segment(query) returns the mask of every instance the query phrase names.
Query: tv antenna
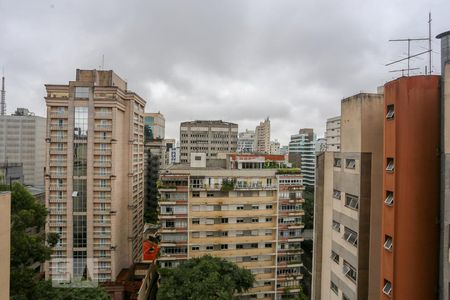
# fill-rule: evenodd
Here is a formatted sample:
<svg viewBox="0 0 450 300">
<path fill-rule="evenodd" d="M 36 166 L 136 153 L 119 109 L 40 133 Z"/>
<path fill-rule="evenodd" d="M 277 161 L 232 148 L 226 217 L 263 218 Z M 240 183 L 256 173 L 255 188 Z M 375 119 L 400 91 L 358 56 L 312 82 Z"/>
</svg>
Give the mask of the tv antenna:
<svg viewBox="0 0 450 300">
<path fill-rule="evenodd" d="M 407 57 L 392 62 L 385 65 L 385 66 L 389 66 L 403 61 L 407 60 L 407 68 L 405 69 L 393 70 L 389 72 L 402 72 L 402 76 L 404 76 L 404 72 L 407 71 L 407 76 L 411 75 L 408 71 L 420 69 L 418 68 L 410 68 L 410 59 L 427 53 L 429 54 L 429 59 L 428 72 L 427 70 L 427 66 L 425 66 L 425 74 L 431 74 L 432 72 L 431 59 L 432 55 L 431 40 L 431 13 L 430 11 L 428 21 L 428 38 L 412 38 L 394 39 L 388 40 L 391 42 L 407 42 L 408 52 Z M 428 41 L 428 50 L 418 53 L 411 55 L 411 42 L 415 42 L 418 41 Z"/>
<path fill-rule="evenodd" d="M 1 82 L 0 101 L 0 115 L 3 116 L 6 114 L 6 99 L 5 82 L 4 71 L 4 67 L 2 67 L 2 75 Z"/>
</svg>

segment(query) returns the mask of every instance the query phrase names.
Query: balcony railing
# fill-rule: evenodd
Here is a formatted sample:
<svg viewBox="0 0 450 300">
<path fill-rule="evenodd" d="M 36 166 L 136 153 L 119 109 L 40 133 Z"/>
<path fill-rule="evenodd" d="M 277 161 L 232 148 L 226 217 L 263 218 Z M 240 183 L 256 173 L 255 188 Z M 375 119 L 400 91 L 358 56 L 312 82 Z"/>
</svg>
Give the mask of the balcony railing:
<svg viewBox="0 0 450 300">
<path fill-rule="evenodd" d="M 112 118 L 112 112 L 95 112 L 95 117 L 96 119 L 100 119 L 105 118 L 103 119 L 108 119 Z"/>
<path fill-rule="evenodd" d="M 112 131 L 112 125 L 97 124 L 94 126 L 95 130 L 102 131 Z"/>
<path fill-rule="evenodd" d="M 94 167 L 111 167 L 112 164 L 111 161 L 101 160 L 94 160 Z"/>
<path fill-rule="evenodd" d="M 50 154 L 67 154 L 67 148 L 50 148 Z"/>
<path fill-rule="evenodd" d="M 54 118 L 67 118 L 68 116 L 68 112 L 66 111 L 52 111 L 51 113 L 50 111 L 50 116 Z"/>
<path fill-rule="evenodd" d="M 62 190 L 66 190 L 67 187 L 66 184 L 50 184 L 50 190 L 57 190 L 55 191 Z"/>
<path fill-rule="evenodd" d="M 65 124 L 50 124 L 50 130 L 67 130 L 68 128 L 69 127 Z"/>
<path fill-rule="evenodd" d="M 112 149 L 110 148 L 104 149 L 96 148 L 98 149 L 94 149 L 94 154 L 99 155 L 111 155 L 112 153 Z"/>
</svg>

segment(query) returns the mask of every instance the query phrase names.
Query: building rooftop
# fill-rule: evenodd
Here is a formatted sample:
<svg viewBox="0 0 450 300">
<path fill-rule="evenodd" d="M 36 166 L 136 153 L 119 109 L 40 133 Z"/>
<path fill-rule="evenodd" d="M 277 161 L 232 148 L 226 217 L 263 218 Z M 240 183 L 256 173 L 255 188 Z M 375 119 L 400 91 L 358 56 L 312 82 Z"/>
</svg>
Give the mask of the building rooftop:
<svg viewBox="0 0 450 300">
<path fill-rule="evenodd" d="M 183 124 L 200 125 L 225 125 L 238 126 L 238 124 L 229 122 L 225 122 L 221 120 L 196 120 L 192 121 L 186 121 L 181 123 L 183 126 Z"/>
</svg>

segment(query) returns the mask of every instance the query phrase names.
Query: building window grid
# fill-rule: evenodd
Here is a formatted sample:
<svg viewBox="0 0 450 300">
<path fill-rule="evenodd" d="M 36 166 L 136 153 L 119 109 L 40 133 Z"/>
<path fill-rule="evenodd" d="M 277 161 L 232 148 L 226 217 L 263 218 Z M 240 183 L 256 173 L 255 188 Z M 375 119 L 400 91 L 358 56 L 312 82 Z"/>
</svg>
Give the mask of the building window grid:
<svg viewBox="0 0 450 300">
<path fill-rule="evenodd" d="M 358 239 L 358 234 L 354 231 L 346 227 L 344 227 L 344 230 L 343 239 L 350 243 L 352 245 L 356 247 L 357 247 Z"/>
<path fill-rule="evenodd" d="M 348 194 L 346 194 L 345 206 L 354 210 L 358 210 L 359 206 L 359 198 L 356 196 Z"/>
<path fill-rule="evenodd" d="M 348 278 L 355 282 L 356 282 L 357 278 L 357 273 L 355 268 L 350 264 L 346 261 L 344 259 L 343 266 L 343 274 Z"/>
</svg>

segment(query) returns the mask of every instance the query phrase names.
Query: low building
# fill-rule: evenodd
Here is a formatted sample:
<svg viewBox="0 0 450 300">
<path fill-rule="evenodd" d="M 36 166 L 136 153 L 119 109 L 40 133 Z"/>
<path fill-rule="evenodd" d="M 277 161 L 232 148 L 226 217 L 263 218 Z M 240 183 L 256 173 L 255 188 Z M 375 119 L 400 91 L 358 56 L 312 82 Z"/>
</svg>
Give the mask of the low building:
<svg viewBox="0 0 450 300">
<path fill-rule="evenodd" d="M 11 236 L 10 238 L 11 210 L 11 196 L 10 192 L 0 192 L 0 256 L 0 299 L 9 299 L 10 281 L 10 260 L 11 248 L 10 244 Z"/>
<path fill-rule="evenodd" d="M 7 163 L 0 163 L 0 184 L 6 185 L 10 185 L 15 182 L 20 182 L 18 183 L 24 184 L 23 163 L 11 163 L 5 162 Z"/>
</svg>

